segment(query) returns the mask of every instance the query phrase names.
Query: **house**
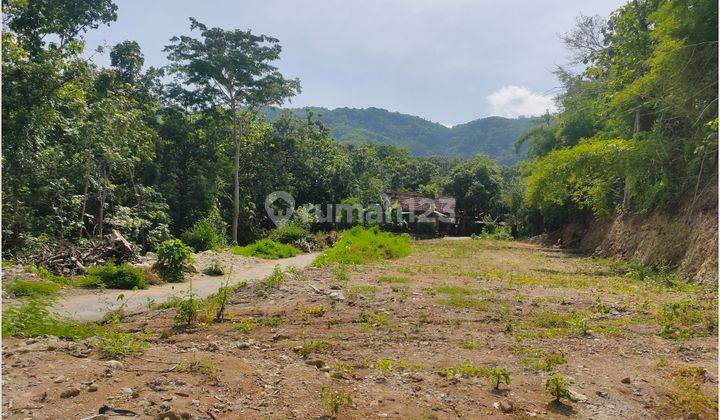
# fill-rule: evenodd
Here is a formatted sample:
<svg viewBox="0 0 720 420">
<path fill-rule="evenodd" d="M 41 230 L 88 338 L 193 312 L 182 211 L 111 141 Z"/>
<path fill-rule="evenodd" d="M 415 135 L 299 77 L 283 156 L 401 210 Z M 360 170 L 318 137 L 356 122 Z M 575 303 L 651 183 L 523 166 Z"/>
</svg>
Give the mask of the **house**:
<svg viewBox="0 0 720 420">
<path fill-rule="evenodd" d="M 443 196 L 436 199 L 429 198 L 414 192 L 392 191 L 380 193 L 384 207 L 389 209 L 395 206 L 400 210 L 403 220 L 405 220 L 409 229 L 421 233 L 438 233 L 445 234 L 453 232 L 455 227 L 455 211 L 456 201 L 455 197 L 447 196 Z"/>
</svg>

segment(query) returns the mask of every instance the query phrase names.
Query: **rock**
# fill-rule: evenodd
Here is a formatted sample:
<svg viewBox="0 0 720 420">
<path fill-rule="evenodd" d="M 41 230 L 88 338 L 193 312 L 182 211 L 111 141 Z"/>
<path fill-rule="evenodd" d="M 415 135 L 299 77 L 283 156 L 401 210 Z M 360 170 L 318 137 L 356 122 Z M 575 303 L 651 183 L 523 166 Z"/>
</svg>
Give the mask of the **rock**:
<svg viewBox="0 0 720 420">
<path fill-rule="evenodd" d="M 407 372 L 402 374 L 402 377 L 412 382 L 420 382 L 424 380 L 422 376 L 417 373 L 413 372 Z"/>
<path fill-rule="evenodd" d="M 99 388 L 97 384 L 93 383 L 92 383 L 88 385 L 88 392 L 96 392 Z"/>
<path fill-rule="evenodd" d="M 290 335 L 281 333 L 274 334 L 271 339 L 273 340 L 271 341 L 276 341 L 283 340 L 291 338 Z"/>
<path fill-rule="evenodd" d="M 599 391 L 601 390 L 597 391 L 596 390 L 596 395 L 602 398 L 606 398 L 608 395 L 608 393 L 604 391 Z"/>
<path fill-rule="evenodd" d="M 573 390 L 569 390 L 570 395 L 569 397 L 571 401 L 583 403 L 587 401 L 588 400 L 587 396 Z"/>
<path fill-rule="evenodd" d="M 320 370 L 324 372 L 330 372 L 331 370 L 332 369 L 328 366 L 322 366 L 324 367 L 320 367 Z"/>
<path fill-rule="evenodd" d="M 626 384 L 630 384 L 631 382 L 631 378 L 627 377 L 626 377 L 621 380 L 621 383 Z"/>
<path fill-rule="evenodd" d="M 322 368 L 324 365 L 325 367 L 325 362 L 323 360 L 317 359 L 310 359 L 305 362 L 307 365 L 314 366 L 317 368 Z"/>
<path fill-rule="evenodd" d="M 136 253 L 135 246 L 125 239 L 119 231 L 113 229 L 107 238 L 113 250 L 117 253 L 125 257 L 130 258 L 134 257 Z"/>
<path fill-rule="evenodd" d="M 199 271 L 198 267 L 194 264 L 186 264 L 182 267 L 185 272 L 192 273 L 198 273 Z"/>
<path fill-rule="evenodd" d="M 342 292 L 338 291 L 334 291 L 329 294 L 330 299 L 334 301 L 343 301 L 346 299 L 345 298 Z"/>
<path fill-rule="evenodd" d="M 155 420 L 183 420 L 191 418 L 190 413 L 183 411 L 179 412 L 171 410 L 166 411 L 161 413 L 155 416 Z"/>
<path fill-rule="evenodd" d="M 60 393 L 60 398 L 71 398 L 76 396 L 80 394 L 80 390 L 76 388 L 72 388 L 64 391 Z"/>
<path fill-rule="evenodd" d="M 63 375 L 59 375 L 52 381 L 57 384 L 67 381 L 66 380 L 66 379 Z"/>
<path fill-rule="evenodd" d="M 494 407 L 504 413 L 508 413 L 512 412 L 514 408 L 512 402 L 511 402 L 507 400 L 504 400 L 493 403 L 493 407 Z"/>
<path fill-rule="evenodd" d="M 104 365 L 112 369 L 123 369 L 124 367 L 123 363 L 119 361 L 115 360 L 110 360 L 106 362 L 105 361 Z"/>
</svg>

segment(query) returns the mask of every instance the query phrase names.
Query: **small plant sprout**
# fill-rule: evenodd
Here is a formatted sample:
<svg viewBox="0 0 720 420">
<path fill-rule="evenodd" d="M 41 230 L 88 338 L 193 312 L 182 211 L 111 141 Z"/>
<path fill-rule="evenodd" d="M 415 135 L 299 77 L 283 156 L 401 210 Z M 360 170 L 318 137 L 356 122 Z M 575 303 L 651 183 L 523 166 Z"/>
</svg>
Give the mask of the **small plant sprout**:
<svg viewBox="0 0 720 420">
<path fill-rule="evenodd" d="M 311 316 L 318 317 L 322 317 L 325 313 L 326 311 L 324 307 L 320 305 L 316 306 L 309 307 L 306 311 L 306 313 Z"/>
<path fill-rule="evenodd" d="M 383 375 L 383 376 L 387 376 L 390 372 L 392 370 L 393 364 L 393 360 L 391 359 L 379 359 L 376 363 L 376 367 L 380 370 Z"/>
<path fill-rule="evenodd" d="M 560 403 L 562 398 L 570 399 L 570 394 L 569 387 L 572 383 L 560 374 L 553 374 L 547 381 L 545 385 L 546 392 L 555 398 L 555 402 Z"/>
<path fill-rule="evenodd" d="M 346 393 L 342 391 L 335 390 L 325 387 L 323 387 L 320 394 L 329 416 L 332 418 L 338 417 L 337 416 L 341 407 L 344 405 L 352 403 L 351 397 Z"/>
<path fill-rule="evenodd" d="M 485 375 L 488 379 L 493 387 L 493 389 L 498 390 L 501 382 L 503 382 L 509 386 L 510 384 L 510 377 L 509 373 L 506 368 L 499 367 L 495 367 L 486 371 Z"/>
</svg>

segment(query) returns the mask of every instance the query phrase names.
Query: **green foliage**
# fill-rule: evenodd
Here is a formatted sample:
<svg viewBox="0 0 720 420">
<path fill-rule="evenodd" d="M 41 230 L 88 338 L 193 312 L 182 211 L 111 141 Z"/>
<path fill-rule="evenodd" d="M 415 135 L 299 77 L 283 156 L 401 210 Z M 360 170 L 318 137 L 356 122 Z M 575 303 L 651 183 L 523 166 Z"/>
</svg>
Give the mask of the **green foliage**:
<svg viewBox="0 0 720 420">
<path fill-rule="evenodd" d="M 147 342 L 137 336 L 137 334 L 120 331 L 118 325 L 113 328 L 108 328 L 99 335 L 96 340 L 97 346 L 103 356 L 111 358 L 117 358 L 139 354 L 150 345 Z"/>
<path fill-rule="evenodd" d="M 304 358 L 306 358 L 311 354 L 323 351 L 327 348 L 329 344 L 325 341 L 321 340 L 313 340 L 309 341 L 306 341 L 295 351 L 299 354 Z"/>
<path fill-rule="evenodd" d="M 39 267 L 29 266 L 30 271 L 33 272 L 43 279 L 57 284 L 64 285 L 68 285 L 72 283 L 70 279 L 66 277 L 61 275 L 57 275 L 51 272 L 47 269 L 43 267 Z"/>
<path fill-rule="evenodd" d="M 509 373 L 506 368 L 498 367 L 493 368 L 489 369 L 485 372 L 485 376 L 487 377 L 491 384 L 494 389 L 499 389 L 499 385 L 503 382 L 507 385 L 510 385 L 510 377 Z"/>
<path fill-rule="evenodd" d="M 498 222 L 489 215 L 485 215 L 482 219 L 483 227 L 480 235 L 472 235 L 473 239 L 508 240 L 512 240 L 513 238 L 510 227 L 505 222 Z"/>
<path fill-rule="evenodd" d="M 94 266 L 88 267 L 86 278 L 76 284 L 82 287 L 104 287 L 114 289 L 144 289 L 148 287 L 147 281 L 142 274 L 140 269 L 129 264 L 125 263 L 117 266 L 111 263 L 100 266 Z"/>
<path fill-rule="evenodd" d="M 223 220 L 221 214 L 217 209 L 213 209 L 207 217 L 199 220 L 188 230 L 183 233 L 181 237 L 182 241 L 189 246 L 196 252 L 208 250 L 219 250 L 227 245 L 226 233 L 227 225 Z"/>
<path fill-rule="evenodd" d="M 409 237 L 405 235 L 396 235 L 382 231 L 377 227 L 366 228 L 357 226 L 341 234 L 341 238 L 328 250 L 316 258 L 312 265 L 319 266 L 328 265 L 333 263 L 350 264 L 360 264 L 387 259 L 395 259 L 409 255 L 411 251 Z"/>
<path fill-rule="evenodd" d="M 351 397 L 346 393 L 342 391 L 335 390 L 325 387 L 323 387 L 320 394 L 324 404 L 325 404 L 329 417 L 335 418 L 339 413 L 340 408 L 344 405 L 352 403 Z"/>
<path fill-rule="evenodd" d="M 294 242 L 305 239 L 310 236 L 310 232 L 303 227 L 292 224 L 285 224 L 272 230 L 268 236 L 268 239 L 277 242 L 285 244 L 291 244 Z"/>
<path fill-rule="evenodd" d="M 387 376 L 389 374 L 393 367 L 394 361 L 391 359 L 378 359 L 376 362 L 376 366 L 378 370 L 382 373 L 383 376 Z"/>
<path fill-rule="evenodd" d="M 545 388 L 546 392 L 552 396 L 555 397 L 555 401 L 560 402 L 561 398 L 570 399 L 570 392 L 569 388 L 572 383 L 560 374 L 555 374 L 546 380 Z"/>
<path fill-rule="evenodd" d="M 10 294 L 16 297 L 48 297 L 57 296 L 61 286 L 56 283 L 44 281 L 25 280 L 17 279 L 3 284 L 4 289 Z"/>
<path fill-rule="evenodd" d="M 282 270 L 279 265 L 276 265 L 273 270 L 272 274 L 264 279 L 256 283 L 256 289 L 259 295 L 267 296 L 275 290 L 279 288 L 282 283 L 286 280 L 286 274 Z"/>
<path fill-rule="evenodd" d="M 48 302 L 44 300 L 33 299 L 21 305 L 13 305 L 4 309 L 2 315 L 2 335 L 7 336 L 22 334 L 26 337 L 35 337 L 45 335 L 56 336 L 62 338 L 80 339 L 94 336 L 98 329 L 95 325 L 81 323 L 55 314 L 50 311 Z"/>
<path fill-rule="evenodd" d="M 200 314 L 202 305 L 202 301 L 197 298 L 191 291 L 188 291 L 187 296 L 179 299 L 174 302 L 174 306 L 176 309 L 176 313 L 174 319 L 175 326 L 189 328 L 195 325 L 198 321 Z"/>
<path fill-rule="evenodd" d="M 191 261 L 192 248 L 190 248 L 181 241 L 177 239 L 165 241 L 158 246 L 157 251 L 158 259 L 156 268 L 162 279 L 168 282 L 182 282 L 184 279 L 184 268 L 185 264 Z"/>
<path fill-rule="evenodd" d="M 406 277 L 390 276 L 380 276 L 375 280 L 379 283 L 401 284 L 405 284 L 414 282 L 415 281 L 411 278 Z"/>
<path fill-rule="evenodd" d="M 239 247 L 234 247 L 232 252 L 237 255 L 250 256 L 268 259 L 276 259 L 292 257 L 301 253 L 302 251 L 289 244 L 285 244 L 269 239 L 262 239 L 250 245 Z"/>
<path fill-rule="evenodd" d="M 472 161 L 459 165 L 453 169 L 443 190 L 448 194 L 455 197 L 457 201 L 456 206 L 457 213 L 472 218 L 479 217 L 484 214 L 496 214 L 500 207 L 500 194 L 502 182 L 502 176 L 499 168 L 495 162 L 485 155 L 477 155 Z"/>
</svg>

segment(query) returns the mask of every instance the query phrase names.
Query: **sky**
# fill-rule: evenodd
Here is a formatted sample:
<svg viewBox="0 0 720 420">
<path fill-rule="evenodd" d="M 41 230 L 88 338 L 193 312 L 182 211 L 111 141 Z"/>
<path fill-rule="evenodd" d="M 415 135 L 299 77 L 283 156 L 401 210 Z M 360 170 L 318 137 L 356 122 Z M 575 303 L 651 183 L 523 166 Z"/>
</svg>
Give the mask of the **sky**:
<svg viewBox="0 0 720 420">
<path fill-rule="evenodd" d="M 578 14 L 607 16 L 624 2 L 619 0 L 512 0 L 498 1 L 476 0 L 191 0 L 114 0 L 119 7 L 117 22 L 91 31 L 86 37 L 89 52 L 99 45 L 111 46 L 125 40 L 136 40 L 144 52 L 146 66 L 162 66 L 168 63 L 162 49 L 173 35 L 191 35 L 188 18 L 192 16 L 210 27 L 249 30 L 278 38 L 283 49 L 280 60 L 276 64 L 285 76 L 300 79 L 303 91 L 285 106 L 308 106 L 365 108 L 376 107 L 418 116 L 449 126 L 492 115 L 509 117 L 539 115 L 554 109 L 552 98 L 558 93 L 558 83 L 551 71 L 568 62 L 568 54 L 557 35 L 570 30 Z M 107 53 L 92 57 L 99 65 L 109 65 Z"/>
</svg>

